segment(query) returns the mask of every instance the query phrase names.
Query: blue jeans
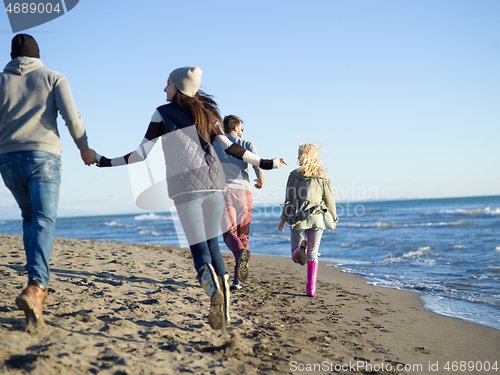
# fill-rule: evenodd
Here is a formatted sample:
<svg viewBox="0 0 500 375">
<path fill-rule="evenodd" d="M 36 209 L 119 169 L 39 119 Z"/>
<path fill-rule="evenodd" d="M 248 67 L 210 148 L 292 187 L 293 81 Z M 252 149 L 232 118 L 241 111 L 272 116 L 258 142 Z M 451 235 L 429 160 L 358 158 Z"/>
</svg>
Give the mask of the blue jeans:
<svg viewBox="0 0 500 375">
<path fill-rule="evenodd" d="M 205 264 L 211 264 L 219 277 L 226 273 L 224 261 L 218 243 L 218 235 L 223 212 L 225 206 L 224 191 L 203 191 L 199 192 L 187 193 L 174 197 L 174 203 L 185 234 L 189 244 L 193 258 L 196 271 L 199 272 L 201 267 Z"/>
<path fill-rule="evenodd" d="M 307 261 L 309 262 L 313 261 L 317 262 L 319 254 L 319 248 L 322 236 L 324 230 L 319 228 L 314 227 L 308 229 L 298 230 L 291 228 L 291 246 L 292 256 L 294 250 L 300 245 L 303 240 L 308 240 L 307 253 Z"/>
<path fill-rule="evenodd" d="M 20 208 L 23 221 L 23 241 L 26 254 L 27 268 L 29 279 L 39 281 L 47 288 L 50 277 L 49 263 L 53 246 L 60 187 L 61 165 L 61 157 L 47 152 L 35 151 L 28 152 L 16 152 L 4 154 L 0 154 L 0 172 L 6 186 L 12 193 Z"/>
</svg>

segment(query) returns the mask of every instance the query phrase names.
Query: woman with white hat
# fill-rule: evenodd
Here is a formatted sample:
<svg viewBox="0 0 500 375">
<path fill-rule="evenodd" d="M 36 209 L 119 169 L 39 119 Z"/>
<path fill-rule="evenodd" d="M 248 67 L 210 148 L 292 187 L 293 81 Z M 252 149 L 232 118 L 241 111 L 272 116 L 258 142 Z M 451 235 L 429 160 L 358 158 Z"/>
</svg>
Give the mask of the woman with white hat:
<svg viewBox="0 0 500 375">
<path fill-rule="evenodd" d="M 229 324 L 229 292 L 228 277 L 218 243 L 218 232 L 224 207 L 225 176 L 221 164 L 213 147 L 213 143 L 217 142 L 226 153 L 264 169 L 279 168 L 287 162 L 279 158 L 267 160 L 261 158 L 226 138 L 220 128 L 222 121 L 217 104 L 210 96 L 199 90 L 201 81 L 202 71 L 199 67 L 182 67 L 171 72 L 165 90 L 168 104 L 158 107 L 153 115 L 144 139 L 136 150 L 121 157 L 110 159 L 97 155 L 99 167 L 118 166 L 143 161 L 151 150 L 157 140 L 161 137 L 167 172 L 168 195 L 173 200 L 192 253 L 197 276 L 203 288 L 211 299 L 209 322 L 212 329 L 219 329 Z"/>
</svg>

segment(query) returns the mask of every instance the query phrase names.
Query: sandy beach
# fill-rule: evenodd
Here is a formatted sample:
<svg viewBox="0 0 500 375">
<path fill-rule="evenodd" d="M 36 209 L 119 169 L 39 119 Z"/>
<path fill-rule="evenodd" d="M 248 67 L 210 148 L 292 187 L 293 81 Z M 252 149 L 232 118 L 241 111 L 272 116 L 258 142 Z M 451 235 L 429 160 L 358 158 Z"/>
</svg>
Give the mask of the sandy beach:
<svg viewBox="0 0 500 375">
<path fill-rule="evenodd" d="M 305 297 L 306 269 L 286 258 L 252 255 L 250 276 L 243 291 L 233 292 L 231 304 L 231 324 L 226 331 L 211 331 L 207 321 L 209 300 L 197 282 L 189 250 L 174 247 L 56 238 L 52 257 L 49 302 L 44 311 L 47 326 L 38 333 L 26 333 L 23 328 L 24 314 L 15 307 L 14 301 L 26 285 L 25 259 L 21 236 L 0 235 L 0 280 L 2 292 L 0 303 L 0 374 L 113 374 L 326 374 L 335 373 L 360 374 L 500 374 L 500 330 L 438 315 L 424 309 L 418 294 L 369 285 L 361 276 L 344 273 L 325 262 L 320 262 L 316 298 Z M 234 262 L 230 253 L 224 253 L 227 270 L 233 270 Z"/>
</svg>

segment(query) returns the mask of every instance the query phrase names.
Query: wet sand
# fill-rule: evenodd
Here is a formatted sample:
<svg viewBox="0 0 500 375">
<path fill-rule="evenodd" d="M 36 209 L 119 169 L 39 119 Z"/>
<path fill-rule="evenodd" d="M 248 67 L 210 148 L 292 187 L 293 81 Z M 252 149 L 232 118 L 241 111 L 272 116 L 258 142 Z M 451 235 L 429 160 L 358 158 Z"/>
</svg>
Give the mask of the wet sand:
<svg viewBox="0 0 500 375">
<path fill-rule="evenodd" d="M 244 289 L 231 294 L 231 324 L 225 332 L 211 330 L 207 322 L 209 299 L 198 284 L 189 250 L 167 246 L 145 245 L 56 238 L 52 257 L 49 302 L 43 313 L 48 326 L 36 333 L 24 332 L 24 314 L 15 307 L 14 301 L 24 288 L 27 281 L 24 253 L 21 236 L 0 235 L 0 374 L 111 374 L 328 374 L 332 373 L 363 374 L 500 374 L 500 331 L 464 321 L 435 314 L 423 308 L 418 294 L 369 285 L 363 277 L 344 273 L 328 264 L 320 261 L 316 298 L 305 296 L 306 268 L 282 257 L 252 255 L 250 273 Z M 227 270 L 232 272 L 234 265 L 232 255 L 223 252 Z"/>
</svg>

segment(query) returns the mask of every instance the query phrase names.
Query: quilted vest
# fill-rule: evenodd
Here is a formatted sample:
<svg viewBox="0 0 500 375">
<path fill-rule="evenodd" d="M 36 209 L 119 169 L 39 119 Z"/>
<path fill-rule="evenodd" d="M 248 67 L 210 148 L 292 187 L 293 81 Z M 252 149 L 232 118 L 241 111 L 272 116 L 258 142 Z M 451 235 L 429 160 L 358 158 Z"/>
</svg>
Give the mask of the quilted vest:
<svg viewBox="0 0 500 375">
<path fill-rule="evenodd" d="M 167 172 L 168 197 L 173 198 L 182 193 L 203 191 L 224 190 L 226 184 L 223 169 L 213 145 L 197 131 L 192 118 L 189 114 L 181 110 L 176 103 L 170 103 L 157 108 L 166 127 L 165 133 L 162 137 L 162 144 Z"/>
</svg>

